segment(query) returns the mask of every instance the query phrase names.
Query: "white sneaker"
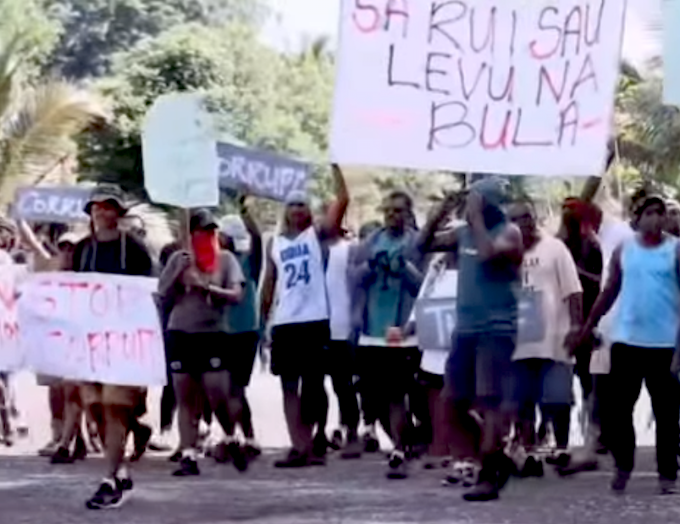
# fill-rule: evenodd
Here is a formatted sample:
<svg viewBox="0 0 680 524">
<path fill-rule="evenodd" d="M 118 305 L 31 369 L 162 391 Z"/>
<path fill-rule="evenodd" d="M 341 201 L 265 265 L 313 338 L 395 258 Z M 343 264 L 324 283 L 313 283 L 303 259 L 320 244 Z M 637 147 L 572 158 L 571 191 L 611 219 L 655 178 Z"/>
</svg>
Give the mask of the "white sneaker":
<svg viewBox="0 0 680 524">
<path fill-rule="evenodd" d="M 470 487 L 476 485 L 481 467 L 472 460 L 468 459 L 461 461 L 457 461 L 453 463 L 450 474 L 446 476 L 443 482 L 444 486 L 459 485 L 466 487 Z"/>
</svg>

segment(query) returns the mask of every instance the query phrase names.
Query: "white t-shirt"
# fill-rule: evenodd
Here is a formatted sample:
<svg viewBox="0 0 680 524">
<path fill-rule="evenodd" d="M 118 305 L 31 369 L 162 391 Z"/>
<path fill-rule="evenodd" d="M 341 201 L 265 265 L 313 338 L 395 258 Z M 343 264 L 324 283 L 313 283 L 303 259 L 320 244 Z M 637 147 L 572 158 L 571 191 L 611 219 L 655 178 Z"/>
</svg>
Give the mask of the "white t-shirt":
<svg viewBox="0 0 680 524">
<path fill-rule="evenodd" d="M 329 312 L 323 259 L 321 247 L 315 227 L 309 227 L 292 240 L 282 235 L 276 236 L 273 241 L 271 255 L 277 271 L 276 296 L 273 325 L 283 325 L 321 321 L 329 319 Z"/>
<path fill-rule="evenodd" d="M 538 243 L 529 251 L 525 253 L 522 268 L 522 291 L 524 296 L 530 299 L 536 309 L 528 316 L 536 321 L 529 328 L 529 321 L 519 326 L 519 341 L 512 360 L 521 360 L 531 358 L 539 358 L 567 362 L 572 361 L 564 345 L 564 340 L 571 327 L 568 301 L 568 297 L 578 293 L 583 293 L 577 269 L 572 256 L 565 244 L 560 240 L 545 234 Z"/>
<path fill-rule="evenodd" d="M 328 265 L 326 269 L 326 281 L 330 318 L 331 340 L 340 341 L 348 341 L 351 333 L 351 301 L 348 278 L 348 261 L 351 242 L 345 240 L 341 240 L 330 247 Z"/>
</svg>

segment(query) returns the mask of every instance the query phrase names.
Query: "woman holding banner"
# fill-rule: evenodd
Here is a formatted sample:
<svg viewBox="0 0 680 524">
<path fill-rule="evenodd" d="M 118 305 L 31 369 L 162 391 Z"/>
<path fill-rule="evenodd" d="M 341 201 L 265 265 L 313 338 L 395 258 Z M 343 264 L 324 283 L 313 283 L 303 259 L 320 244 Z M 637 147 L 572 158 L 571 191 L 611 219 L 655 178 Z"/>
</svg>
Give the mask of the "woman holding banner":
<svg viewBox="0 0 680 524">
<path fill-rule="evenodd" d="M 242 409 L 241 396 L 232 394 L 233 385 L 226 353 L 230 342 L 227 309 L 230 304 L 238 303 L 242 298 L 245 281 L 240 265 L 232 253 L 220 249 L 217 232 L 218 226 L 210 211 L 202 209 L 194 213 L 189 222 L 191 250 L 180 250 L 172 255 L 159 280 L 159 294 L 171 312 L 168 321 L 167 353 L 179 407 L 180 446 L 182 453 L 179 469 L 174 472 L 174 476 L 194 476 L 200 474 L 197 462 L 198 425 L 201 412 L 202 391 L 204 391 L 214 413 L 226 435 L 234 435 L 234 423 L 240 416 Z M 236 440 L 232 440 L 226 445 L 236 468 L 241 472 L 247 469 L 247 460 Z"/>
</svg>

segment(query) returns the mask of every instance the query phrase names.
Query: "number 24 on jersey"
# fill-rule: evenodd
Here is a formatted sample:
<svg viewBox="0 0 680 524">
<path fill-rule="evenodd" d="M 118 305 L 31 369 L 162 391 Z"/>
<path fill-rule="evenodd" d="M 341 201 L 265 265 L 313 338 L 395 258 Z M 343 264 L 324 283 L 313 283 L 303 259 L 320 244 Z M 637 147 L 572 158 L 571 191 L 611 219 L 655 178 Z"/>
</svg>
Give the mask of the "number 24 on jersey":
<svg viewBox="0 0 680 524">
<path fill-rule="evenodd" d="M 286 288 L 290 289 L 297 286 L 299 284 L 308 285 L 311 277 L 309 272 L 308 259 L 303 259 L 298 264 L 292 263 L 288 263 L 284 265 L 284 271 L 286 274 Z"/>
</svg>

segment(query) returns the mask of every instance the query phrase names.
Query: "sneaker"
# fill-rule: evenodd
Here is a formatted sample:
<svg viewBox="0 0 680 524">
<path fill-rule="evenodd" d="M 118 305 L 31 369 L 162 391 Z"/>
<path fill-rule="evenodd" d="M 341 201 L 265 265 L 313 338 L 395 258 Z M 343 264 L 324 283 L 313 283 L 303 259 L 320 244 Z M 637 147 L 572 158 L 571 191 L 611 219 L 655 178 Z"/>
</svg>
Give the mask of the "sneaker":
<svg viewBox="0 0 680 524">
<path fill-rule="evenodd" d="M 88 453 L 86 444 L 82 437 L 78 436 L 76 439 L 74 450 L 72 456 L 73 461 L 85 460 Z"/>
<path fill-rule="evenodd" d="M 262 450 L 258 445 L 253 442 L 249 442 L 247 441 L 243 448 L 244 453 L 249 460 L 252 460 L 258 457 L 262 454 Z"/>
<path fill-rule="evenodd" d="M 167 441 L 167 432 L 162 432 L 162 433 L 149 441 L 148 446 L 148 450 L 155 452 L 167 452 L 172 450 L 171 445 Z"/>
<path fill-rule="evenodd" d="M 134 445 L 135 449 L 133 454 L 130 458 L 130 462 L 136 462 L 140 460 L 146 451 L 147 447 L 152 435 L 152 429 L 148 426 L 140 424 L 137 430 L 134 434 Z"/>
<path fill-rule="evenodd" d="M 51 441 L 38 451 L 38 456 L 48 458 L 53 456 L 56 452 L 59 447 L 59 443 L 56 441 Z"/>
<path fill-rule="evenodd" d="M 275 468 L 284 469 L 301 468 L 309 466 L 309 461 L 307 455 L 299 452 L 293 448 L 289 453 L 286 458 L 275 462 Z"/>
<path fill-rule="evenodd" d="M 178 469 L 174 471 L 172 475 L 176 477 L 181 477 L 196 476 L 200 475 L 200 471 L 196 460 L 190 457 L 186 456 L 186 457 L 181 458 Z"/>
<path fill-rule="evenodd" d="M 492 483 L 488 481 L 482 481 L 475 486 L 468 492 L 463 495 L 463 500 L 471 502 L 483 502 L 495 500 L 499 499 L 499 492 L 497 487 Z"/>
<path fill-rule="evenodd" d="M 174 463 L 178 463 L 180 462 L 182 458 L 182 454 L 181 450 L 178 450 L 169 457 L 168 456 L 168 461 Z"/>
<path fill-rule="evenodd" d="M 443 481 L 443 485 L 448 486 L 454 486 L 461 485 L 465 487 L 471 487 L 477 484 L 480 467 L 472 460 L 465 460 L 463 461 L 457 461 L 453 463 L 451 472 Z"/>
<path fill-rule="evenodd" d="M 541 460 L 533 456 L 529 455 L 526 460 L 523 467 L 519 473 L 519 477 L 524 478 L 542 478 L 544 475 L 544 471 L 543 464 Z"/>
<path fill-rule="evenodd" d="M 225 464 L 231 462 L 232 458 L 226 442 L 222 441 L 223 442 L 218 443 L 215 447 L 210 450 L 210 453 L 206 452 L 206 457 L 210 456 L 214 459 L 216 463 Z"/>
<path fill-rule="evenodd" d="M 388 471 L 386 475 L 387 479 L 398 480 L 404 479 L 408 478 L 407 465 L 403 452 L 395 451 L 391 454 L 388 464 Z"/>
<path fill-rule="evenodd" d="M 248 470 L 248 460 L 245 454 L 238 443 L 239 442 L 233 441 L 227 445 L 227 452 L 231 458 L 234 466 L 237 470 L 242 473 Z"/>
<path fill-rule="evenodd" d="M 557 468 L 557 472 L 561 477 L 569 476 L 584 472 L 595 471 L 599 469 L 599 461 L 595 458 L 586 457 L 579 459 L 572 457 L 570 462 L 565 468 Z"/>
<path fill-rule="evenodd" d="M 361 458 L 364 447 L 360 441 L 356 438 L 348 441 L 347 445 L 346 445 L 341 454 L 341 458 L 344 460 L 352 460 Z"/>
<path fill-rule="evenodd" d="M 103 481 L 99 488 L 92 498 L 86 502 L 86 507 L 91 510 L 108 509 L 116 508 L 121 506 L 123 502 L 123 494 L 117 483 L 107 479 Z"/>
<path fill-rule="evenodd" d="M 367 453 L 377 453 L 380 449 L 380 445 L 378 439 L 374 436 L 370 434 L 364 434 L 364 451 Z"/>
<path fill-rule="evenodd" d="M 549 455 L 545 458 L 545 462 L 550 465 L 554 466 L 557 468 L 568 468 L 571 458 L 569 454 L 564 451 L 555 451 Z"/>
<path fill-rule="evenodd" d="M 661 495 L 674 495 L 678 493 L 676 486 L 676 482 L 677 481 L 661 477 L 659 480 L 659 488 L 658 493 Z"/>
<path fill-rule="evenodd" d="M 118 479 L 117 480 L 119 489 L 120 489 L 124 496 L 127 492 L 131 492 L 134 486 L 132 479 L 128 476 L 127 475 L 123 477 Z"/>
<path fill-rule="evenodd" d="M 617 470 L 611 484 L 611 490 L 618 494 L 623 494 L 627 486 L 627 484 L 630 478 L 630 473 Z"/>
<path fill-rule="evenodd" d="M 68 449 L 63 447 L 59 447 L 52 456 L 50 460 L 51 464 L 57 465 L 58 464 L 71 464 L 74 462 L 74 458 L 71 455 Z"/>
</svg>

